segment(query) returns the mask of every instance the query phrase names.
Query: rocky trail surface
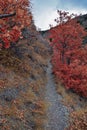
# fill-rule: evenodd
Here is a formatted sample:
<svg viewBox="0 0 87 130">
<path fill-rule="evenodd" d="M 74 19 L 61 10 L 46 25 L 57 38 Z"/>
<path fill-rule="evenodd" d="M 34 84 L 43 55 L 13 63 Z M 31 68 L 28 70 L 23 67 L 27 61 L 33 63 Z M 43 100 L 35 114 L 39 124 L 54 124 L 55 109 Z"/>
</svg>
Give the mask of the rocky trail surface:
<svg viewBox="0 0 87 130">
<path fill-rule="evenodd" d="M 48 117 L 47 122 L 45 125 L 45 130 L 64 130 L 68 125 L 68 120 L 69 112 L 67 107 L 63 105 L 62 100 L 62 96 L 57 93 L 56 91 L 54 79 L 52 72 L 52 66 L 49 60 L 48 64 L 48 68 L 47 71 L 48 81 L 46 87 L 46 93 L 45 98 L 46 100 L 49 104 L 47 112 L 47 119 Z"/>
</svg>

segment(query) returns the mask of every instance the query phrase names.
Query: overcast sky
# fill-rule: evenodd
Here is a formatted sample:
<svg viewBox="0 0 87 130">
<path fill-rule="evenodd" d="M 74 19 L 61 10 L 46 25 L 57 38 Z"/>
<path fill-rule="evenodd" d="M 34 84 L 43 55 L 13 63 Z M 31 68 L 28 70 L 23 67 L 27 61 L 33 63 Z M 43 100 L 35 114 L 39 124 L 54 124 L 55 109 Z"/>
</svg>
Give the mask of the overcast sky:
<svg viewBox="0 0 87 130">
<path fill-rule="evenodd" d="M 79 13 L 86 14 L 87 12 L 87 0 L 32 0 L 32 9 L 33 7 L 32 11 L 34 16 L 35 26 L 36 24 L 37 28 L 41 28 L 41 30 L 45 30 L 49 28 L 49 24 L 51 24 L 55 25 L 56 23 L 54 21 L 55 18 L 57 18 L 57 10 L 62 10 L 71 12 L 75 13 Z"/>
</svg>

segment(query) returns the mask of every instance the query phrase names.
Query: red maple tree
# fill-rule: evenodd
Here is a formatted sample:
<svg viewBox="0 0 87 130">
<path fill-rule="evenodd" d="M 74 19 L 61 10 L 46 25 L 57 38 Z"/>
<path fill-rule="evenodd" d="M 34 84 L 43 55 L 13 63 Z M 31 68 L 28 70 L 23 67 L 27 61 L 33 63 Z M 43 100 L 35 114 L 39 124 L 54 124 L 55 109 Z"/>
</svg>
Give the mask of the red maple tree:
<svg viewBox="0 0 87 130">
<path fill-rule="evenodd" d="M 28 27 L 30 25 L 32 18 L 32 16 L 29 10 L 30 4 L 29 0 L 3 0 L 5 1 L 0 0 L 0 13 L 1 15 L 8 14 L 14 14 L 12 13 L 16 14 L 12 17 L 8 17 L 0 19 L 0 48 L 9 48 L 11 44 L 11 42 L 15 42 L 20 38 L 22 38 L 22 34 L 21 31 L 24 27 Z"/>
<path fill-rule="evenodd" d="M 53 48 L 53 56 L 52 61 L 54 68 L 54 72 L 59 79 L 63 82 L 67 89 L 72 89 L 77 92 L 82 94 L 82 95 L 87 97 L 87 84 L 86 86 L 87 78 L 87 47 L 82 45 L 83 38 L 87 35 L 86 31 L 84 29 L 77 21 L 76 15 L 72 14 L 70 16 L 68 12 L 57 11 L 59 16 L 56 20 L 56 21 L 58 25 L 50 30 L 50 38 L 52 39 L 52 43 L 51 44 Z"/>
</svg>

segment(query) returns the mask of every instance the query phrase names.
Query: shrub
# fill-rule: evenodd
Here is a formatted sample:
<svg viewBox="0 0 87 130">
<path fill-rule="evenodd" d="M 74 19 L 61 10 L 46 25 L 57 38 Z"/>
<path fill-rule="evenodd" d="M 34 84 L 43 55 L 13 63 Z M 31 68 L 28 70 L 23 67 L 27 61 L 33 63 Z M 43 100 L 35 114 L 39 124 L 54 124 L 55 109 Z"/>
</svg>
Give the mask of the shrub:
<svg viewBox="0 0 87 130">
<path fill-rule="evenodd" d="M 87 34 L 84 29 L 77 21 L 77 20 L 73 14 L 71 15 L 67 12 L 58 11 L 59 16 L 57 20 L 56 18 L 56 22 L 59 24 L 56 27 L 51 29 L 50 32 L 51 33 L 50 38 L 52 38 L 52 42 L 51 44 L 53 48 L 53 56 L 52 61 L 54 68 L 54 70 L 53 70 L 57 77 L 58 78 L 62 81 L 67 89 L 72 89 L 77 92 L 86 97 L 87 97 L 87 83 L 86 85 L 87 79 L 87 47 L 85 44 L 83 47 L 82 43 L 83 39 Z"/>
</svg>

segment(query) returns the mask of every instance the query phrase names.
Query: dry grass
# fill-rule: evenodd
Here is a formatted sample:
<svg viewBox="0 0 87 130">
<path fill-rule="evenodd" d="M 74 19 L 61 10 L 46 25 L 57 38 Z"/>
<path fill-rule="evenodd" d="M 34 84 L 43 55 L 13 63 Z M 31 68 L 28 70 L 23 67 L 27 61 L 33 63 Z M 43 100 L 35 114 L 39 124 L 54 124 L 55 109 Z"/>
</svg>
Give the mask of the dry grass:
<svg viewBox="0 0 87 130">
<path fill-rule="evenodd" d="M 11 70 L 18 74 L 19 75 L 26 77 L 29 76 L 29 72 L 30 72 L 32 67 L 31 66 L 28 62 L 28 59 L 26 59 L 26 56 L 22 61 L 19 57 L 20 54 L 16 55 L 16 53 L 10 49 L 6 49 L 4 50 L 0 50 L 0 64 L 4 66 L 4 67 L 8 69 L 8 72 L 10 70 L 11 72 Z M 23 44 L 22 49 L 25 49 L 23 47 L 25 46 Z"/>
<path fill-rule="evenodd" d="M 62 100 L 64 104 L 68 106 L 68 107 L 72 106 L 73 103 L 73 107 L 76 103 L 75 101 L 77 100 L 74 100 L 74 99 L 76 95 L 75 95 L 71 92 L 65 89 L 65 87 L 60 83 L 58 83 L 57 86 L 57 91 L 63 98 L 63 100 Z"/>
<path fill-rule="evenodd" d="M 3 125 L 6 126 L 8 125 L 10 127 L 7 127 L 14 130 L 16 129 L 20 126 L 20 127 L 23 127 L 23 129 L 21 128 L 19 129 L 22 130 L 27 130 L 28 127 L 27 122 L 32 121 L 34 124 L 34 129 L 37 130 L 41 129 L 42 130 L 43 128 L 44 121 L 46 120 L 45 117 L 47 107 L 45 102 L 44 100 L 40 100 L 36 95 L 31 88 L 27 88 L 29 89 L 25 92 L 22 92 L 20 93 L 18 98 L 9 103 L 6 103 L 3 107 L 1 104 L 0 111 L 2 114 L 2 116 L 5 121 L 2 122 Z M 21 125 L 21 126 L 19 125 L 18 124 L 19 120 Z M 4 127 L 0 126 L 0 130 L 1 129 Z M 16 125 L 13 127 L 13 126 L 14 122 Z M 26 128 L 25 126 L 26 123 Z M 6 130 L 8 130 L 7 128 Z"/>
<path fill-rule="evenodd" d="M 35 94 L 32 90 L 31 88 L 29 89 L 25 92 L 22 92 L 21 94 L 21 98 L 23 102 L 32 102 L 32 103 L 36 101 L 37 100 L 37 96 Z"/>
<path fill-rule="evenodd" d="M 86 110 L 82 109 L 81 109 L 77 111 L 72 113 L 71 116 L 70 124 L 71 124 L 68 129 L 69 130 L 87 130 L 87 108 Z"/>
<path fill-rule="evenodd" d="M 39 64 L 46 65 L 47 63 L 46 58 L 42 58 L 44 57 L 42 56 L 41 55 L 34 52 L 31 54 L 33 55 L 33 59 Z"/>
<path fill-rule="evenodd" d="M 70 115 L 70 124 L 68 128 L 65 130 L 87 130 L 87 100 L 81 97 L 75 93 L 71 91 L 65 89 L 65 87 L 59 82 L 57 82 L 57 92 L 63 97 L 63 101 L 64 105 L 66 105 L 70 111 L 71 112 Z"/>
<path fill-rule="evenodd" d="M 37 79 L 37 80 L 32 82 L 30 85 L 34 92 L 42 95 L 43 98 L 44 91 L 44 87 L 46 80 L 46 79 L 41 80 L 43 79 L 41 78 Z"/>
<path fill-rule="evenodd" d="M 38 47 L 39 51 L 38 55 L 39 53 L 43 58 L 47 59 L 48 55 L 49 57 L 48 51 L 46 46 L 44 46 L 44 44 L 37 41 L 35 44 L 34 46 L 33 44 L 34 49 L 36 47 Z"/>
<path fill-rule="evenodd" d="M 21 60 L 16 57 L 13 52 L 9 49 L 4 49 L 6 50 L 0 50 L 0 63 L 6 67 L 13 67 L 11 68 L 15 67 L 14 68 L 18 67 L 18 66 L 21 62 Z"/>
<path fill-rule="evenodd" d="M 44 100 L 44 93 L 45 89 L 44 87 L 47 80 L 46 74 L 43 67 L 46 67 L 47 65 L 47 55 L 48 57 L 47 49 L 44 45 L 44 44 L 39 42 L 38 39 L 36 41 L 34 37 L 34 39 L 25 39 L 21 40 L 10 49 L 4 50 L 0 50 L 0 73 L 1 71 L 0 78 L 0 93 L 1 95 L 4 91 L 4 95 L 5 93 L 6 92 L 3 90 L 14 89 L 18 92 L 18 94 L 16 98 L 11 100 L 12 101 L 6 101 L 2 96 L 2 100 L 0 96 L 0 113 L 2 113 L 0 123 L 2 122 L 2 125 L 0 125 L 0 130 L 31 130 L 29 129 L 38 130 L 43 130 L 43 126 L 45 119 L 47 104 Z M 31 43 L 32 40 L 32 45 Z"/>
<path fill-rule="evenodd" d="M 32 111 L 34 116 L 34 120 L 36 125 L 35 129 L 36 127 L 36 130 L 44 130 L 44 125 L 46 121 L 46 116 L 47 106 L 48 106 L 45 101 L 41 101 L 43 100 L 36 102 L 35 106 L 36 104 L 36 108 Z"/>
<path fill-rule="evenodd" d="M 85 98 L 81 97 L 72 91 L 68 90 L 58 81 L 56 81 L 57 85 L 56 86 L 57 91 L 63 98 L 64 105 L 65 103 L 67 106 L 71 106 L 75 107 L 79 101 L 80 102 L 84 103 L 83 104 L 83 108 L 86 108 L 87 106 L 87 100 Z M 80 101 L 80 100 L 81 100 L 82 101 Z"/>
</svg>

